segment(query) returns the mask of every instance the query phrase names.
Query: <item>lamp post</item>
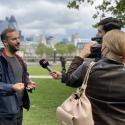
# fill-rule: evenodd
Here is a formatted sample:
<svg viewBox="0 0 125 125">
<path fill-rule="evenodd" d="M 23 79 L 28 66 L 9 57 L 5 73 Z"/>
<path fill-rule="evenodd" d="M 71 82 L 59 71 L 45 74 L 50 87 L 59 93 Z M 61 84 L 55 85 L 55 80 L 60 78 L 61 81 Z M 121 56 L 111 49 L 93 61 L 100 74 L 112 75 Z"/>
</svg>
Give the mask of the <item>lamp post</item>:
<svg viewBox="0 0 125 125">
<path fill-rule="evenodd" d="M 56 50 L 57 49 L 53 48 L 53 61 L 55 64 L 56 60 Z"/>
</svg>

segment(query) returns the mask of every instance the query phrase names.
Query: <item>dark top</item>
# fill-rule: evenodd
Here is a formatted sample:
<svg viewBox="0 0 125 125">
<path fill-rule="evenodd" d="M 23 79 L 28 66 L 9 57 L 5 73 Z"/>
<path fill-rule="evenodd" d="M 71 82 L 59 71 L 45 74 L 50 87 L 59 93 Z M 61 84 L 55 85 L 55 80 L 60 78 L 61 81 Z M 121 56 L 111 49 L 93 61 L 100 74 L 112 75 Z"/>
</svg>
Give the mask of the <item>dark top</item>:
<svg viewBox="0 0 125 125">
<path fill-rule="evenodd" d="M 12 117 L 16 115 L 18 112 L 19 114 L 20 109 L 20 105 L 17 94 L 12 89 L 13 84 L 15 84 L 15 80 L 19 80 L 20 79 L 15 79 L 14 72 L 16 72 L 17 71 L 13 71 L 13 69 L 9 62 L 8 63 L 7 57 L 3 50 L 0 54 L 0 117 Z M 26 86 L 28 84 L 29 80 L 26 66 L 22 59 L 22 58 L 17 55 L 15 55 L 22 67 L 22 80 L 21 80 L 25 85 Z M 26 109 L 29 110 L 30 106 L 30 102 L 27 90 L 25 89 L 24 88 L 24 93 L 22 99 L 22 104 L 23 102 L 22 106 Z"/>
<path fill-rule="evenodd" d="M 87 88 L 86 91 L 86 93 L 89 98 L 92 105 L 93 115 L 95 123 L 95 125 L 125 125 L 125 67 L 120 61 L 112 60 L 105 58 L 103 58 L 94 65 L 90 74 L 90 75 Z M 75 65 L 76 70 L 67 77 L 65 77 L 64 82 L 66 82 L 66 85 L 74 87 L 79 87 L 82 85 L 83 79 L 87 70 L 88 62 L 84 62 L 80 67 L 79 65 L 78 70 Z M 77 57 L 77 61 L 75 60 L 76 65 L 78 60 L 78 58 Z M 73 72 L 72 68 L 68 70 Z M 69 66 L 72 67 L 73 67 L 73 65 Z"/>
<path fill-rule="evenodd" d="M 23 71 L 22 66 L 16 56 L 12 57 L 8 57 L 6 58 L 9 64 L 11 65 L 14 76 L 14 83 L 12 84 L 18 83 L 22 83 L 22 77 Z M 19 106 L 22 106 L 23 102 L 22 103 L 23 91 L 19 92 L 16 92 L 16 94 L 18 98 L 17 97 L 19 104 Z"/>
</svg>

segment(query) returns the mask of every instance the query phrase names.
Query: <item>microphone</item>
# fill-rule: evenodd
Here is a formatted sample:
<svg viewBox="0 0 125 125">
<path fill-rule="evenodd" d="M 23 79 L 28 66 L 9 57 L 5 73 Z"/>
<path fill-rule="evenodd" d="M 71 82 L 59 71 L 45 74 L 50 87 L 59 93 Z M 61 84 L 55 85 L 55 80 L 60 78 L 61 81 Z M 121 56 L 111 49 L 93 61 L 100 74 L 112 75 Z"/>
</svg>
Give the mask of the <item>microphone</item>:
<svg viewBox="0 0 125 125">
<path fill-rule="evenodd" d="M 48 61 L 45 59 L 41 59 L 39 62 L 40 66 L 41 66 L 46 69 L 50 72 L 52 72 L 51 68 L 48 66 L 50 66 Z"/>
</svg>

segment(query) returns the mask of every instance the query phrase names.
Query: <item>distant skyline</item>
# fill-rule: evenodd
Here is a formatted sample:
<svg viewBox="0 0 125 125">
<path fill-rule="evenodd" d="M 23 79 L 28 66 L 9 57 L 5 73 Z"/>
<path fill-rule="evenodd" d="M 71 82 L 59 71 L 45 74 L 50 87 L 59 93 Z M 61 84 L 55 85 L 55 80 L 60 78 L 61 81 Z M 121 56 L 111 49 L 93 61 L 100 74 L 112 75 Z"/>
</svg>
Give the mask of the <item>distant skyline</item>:
<svg viewBox="0 0 125 125">
<path fill-rule="evenodd" d="M 98 21 L 98 19 L 94 20 L 92 16 L 96 11 L 93 7 L 87 4 L 83 4 L 80 8 L 81 9 L 77 10 L 67 8 L 67 4 L 70 0 L 0 0 L 0 20 L 4 20 L 6 16 L 9 16 L 14 15 L 22 32 L 24 36 L 34 35 L 38 35 L 42 34 L 46 35 L 50 35 L 54 36 L 59 39 L 72 37 L 71 36 L 72 34 L 79 33 L 82 39 L 83 38 L 89 38 L 96 35 L 96 30 L 91 26 L 94 24 Z M 102 0 L 97 0 L 95 1 L 99 2 Z"/>
</svg>

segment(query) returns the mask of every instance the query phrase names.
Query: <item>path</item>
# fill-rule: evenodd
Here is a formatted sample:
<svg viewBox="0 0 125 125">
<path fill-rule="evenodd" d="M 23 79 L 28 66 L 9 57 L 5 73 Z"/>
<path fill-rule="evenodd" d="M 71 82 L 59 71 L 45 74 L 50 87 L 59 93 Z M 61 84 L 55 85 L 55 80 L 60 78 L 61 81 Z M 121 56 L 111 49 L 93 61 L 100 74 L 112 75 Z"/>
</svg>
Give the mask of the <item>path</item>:
<svg viewBox="0 0 125 125">
<path fill-rule="evenodd" d="M 31 75 L 28 77 L 33 78 L 46 78 L 44 79 L 53 78 L 51 76 L 47 75 Z"/>
</svg>

